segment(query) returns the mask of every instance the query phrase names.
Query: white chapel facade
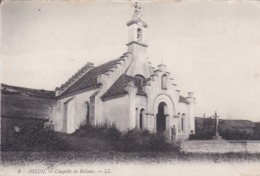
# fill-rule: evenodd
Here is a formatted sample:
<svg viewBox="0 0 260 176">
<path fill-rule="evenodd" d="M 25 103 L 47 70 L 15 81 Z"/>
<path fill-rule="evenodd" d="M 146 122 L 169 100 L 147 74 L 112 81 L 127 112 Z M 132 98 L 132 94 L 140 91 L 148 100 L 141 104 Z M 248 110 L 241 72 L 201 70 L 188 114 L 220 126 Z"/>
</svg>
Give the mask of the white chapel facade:
<svg viewBox="0 0 260 176">
<path fill-rule="evenodd" d="M 162 64 L 155 67 L 148 61 L 146 53 L 149 48 L 145 39 L 148 26 L 142 18 L 140 10 L 140 5 L 136 2 L 134 13 L 131 20 L 126 23 L 129 31 L 129 36 L 127 46 L 127 52 L 120 57 L 95 67 L 92 63 L 88 63 L 79 70 L 76 74 L 60 87 L 55 90 L 56 97 L 57 101 L 52 110 L 50 119 L 53 123 L 56 131 L 68 133 L 73 133 L 82 123 L 86 123 L 96 125 L 108 123 L 113 124 L 121 131 L 136 128 L 140 130 L 148 130 L 155 133 L 163 133 L 166 137 L 170 139 L 171 133 L 171 127 L 175 126 L 176 130 L 176 139 L 187 139 L 191 133 L 195 133 L 195 124 L 194 113 L 195 99 L 192 93 L 188 93 L 187 97 L 181 96 L 174 83 L 171 73 L 167 71 L 166 66 Z"/>
</svg>

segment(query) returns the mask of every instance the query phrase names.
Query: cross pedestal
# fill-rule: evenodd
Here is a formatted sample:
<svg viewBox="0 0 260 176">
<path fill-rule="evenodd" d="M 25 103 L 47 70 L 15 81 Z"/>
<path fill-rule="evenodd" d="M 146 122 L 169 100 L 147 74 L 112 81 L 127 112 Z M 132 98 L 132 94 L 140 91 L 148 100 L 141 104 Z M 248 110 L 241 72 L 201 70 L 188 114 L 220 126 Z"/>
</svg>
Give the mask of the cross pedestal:
<svg viewBox="0 0 260 176">
<path fill-rule="evenodd" d="M 222 136 L 219 136 L 219 134 L 217 134 L 211 138 L 214 140 L 222 140 Z"/>
<path fill-rule="evenodd" d="M 220 140 L 223 138 L 219 135 L 218 130 L 218 119 L 219 115 L 218 117 L 216 110 L 215 113 L 213 117 L 215 118 L 215 136 L 212 137 L 213 140 Z"/>
</svg>

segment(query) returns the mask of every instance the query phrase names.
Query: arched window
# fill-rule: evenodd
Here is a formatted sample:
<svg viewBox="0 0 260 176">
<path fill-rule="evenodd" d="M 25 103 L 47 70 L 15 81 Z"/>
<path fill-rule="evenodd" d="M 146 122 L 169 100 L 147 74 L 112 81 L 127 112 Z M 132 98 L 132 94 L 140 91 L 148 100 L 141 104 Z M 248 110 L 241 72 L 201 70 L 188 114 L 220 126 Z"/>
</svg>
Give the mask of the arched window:
<svg viewBox="0 0 260 176">
<path fill-rule="evenodd" d="M 137 30 L 137 41 L 142 42 L 142 30 L 143 29 L 139 28 Z"/>
<path fill-rule="evenodd" d="M 183 113 L 181 119 L 181 131 L 184 132 L 185 130 L 185 113 Z"/>
<path fill-rule="evenodd" d="M 86 102 L 86 123 L 89 124 L 90 122 L 89 116 L 90 106 L 89 102 Z"/>
<path fill-rule="evenodd" d="M 181 121 L 181 130 L 183 133 L 184 129 L 184 118 L 182 116 Z"/>
<path fill-rule="evenodd" d="M 139 121 L 139 126 L 140 130 L 143 130 L 144 129 L 144 125 L 143 121 L 144 123 L 145 114 L 145 110 L 143 109 L 140 110 Z"/>
<path fill-rule="evenodd" d="M 165 90 L 167 89 L 167 75 L 164 74 L 161 79 L 161 88 Z"/>
<path fill-rule="evenodd" d="M 181 115 L 179 111 L 178 114 L 178 131 L 180 134 L 182 130 L 181 127 Z"/>
<path fill-rule="evenodd" d="M 138 129 L 139 123 L 138 121 L 139 117 L 138 109 L 137 106 L 135 110 L 136 114 L 135 113 L 136 117 L 136 129 Z"/>
</svg>

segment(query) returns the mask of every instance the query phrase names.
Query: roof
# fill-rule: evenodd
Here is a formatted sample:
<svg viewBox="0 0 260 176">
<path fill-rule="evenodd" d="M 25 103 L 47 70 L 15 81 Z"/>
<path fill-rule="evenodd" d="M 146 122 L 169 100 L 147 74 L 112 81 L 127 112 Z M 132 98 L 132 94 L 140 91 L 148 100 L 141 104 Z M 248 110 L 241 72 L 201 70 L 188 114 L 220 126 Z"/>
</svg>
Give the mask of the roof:
<svg viewBox="0 0 260 176">
<path fill-rule="evenodd" d="M 50 91 L 34 89 L 30 89 L 26 88 L 11 86 L 3 84 L 1 86 L 1 117 L 9 118 L 28 119 L 36 119 L 47 120 L 49 117 L 49 113 L 51 109 L 52 106 L 54 105 L 56 101 L 54 95 L 54 91 Z"/>
<path fill-rule="evenodd" d="M 114 60 L 112 60 L 110 61 L 96 67 L 95 67 L 89 71 L 83 76 L 78 80 L 70 87 L 59 96 L 61 96 L 70 94 L 81 90 L 95 86 L 100 86 L 97 81 L 97 76 L 107 70 L 111 67 L 122 58 L 118 58 Z"/>
<path fill-rule="evenodd" d="M 189 103 L 186 99 L 185 97 L 181 96 L 179 98 L 179 102 L 185 103 L 188 104 Z"/>
<path fill-rule="evenodd" d="M 102 98 L 105 98 L 114 96 L 118 95 L 127 94 L 127 91 L 124 90 L 124 87 L 127 86 L 127 85 L 129 81 L 133 81 L 138 89 L 137 95 L 139 95 L 146 96 L 147 94 L 143 91 L 141 83 L 141 79 L 124 74 L 117 79 L 117 80 L 107 91 L 107 92 L 102 95 Z"/>
</svg>

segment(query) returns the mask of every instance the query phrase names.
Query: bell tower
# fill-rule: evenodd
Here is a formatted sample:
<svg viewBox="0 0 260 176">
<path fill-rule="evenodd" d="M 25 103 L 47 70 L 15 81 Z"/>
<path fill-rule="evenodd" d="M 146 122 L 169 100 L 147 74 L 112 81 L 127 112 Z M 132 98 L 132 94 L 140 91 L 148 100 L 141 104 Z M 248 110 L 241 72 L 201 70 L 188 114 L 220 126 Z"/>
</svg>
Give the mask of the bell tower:
<svg viewBox="0 0 260 176">
<path fill-rule="evenodd" d="M 148 26 L 143 19 L 141 13 L 141 7 L 140 5 L 137 1 L 134 6 L 135 8 L 134 13 L 132 17 L 132 19 L 127 22 L 128 30 L 128 43 L 126 44 L 128 48 L 128 52 L 132 53 L 133 57 L 133 61 L 127 73 L 127 74 L 132 76 L 139 75 L 137 74 L 142 75 L 146 78 L 150 77 L 150 75 L 147 61 L 146 60 L 147 56 L 146 55 L 146 51 L 148 46 L 146 43 L 146 30 Z"/>
<path fill-rule="evenodd" d="M 135 10 L 131 20 L 130 19 L 127 23 L 128 28 L 129 26 L 129 37 L 127 46 L 132 46 L 132 44 L 137 44 L 144 47 L 148 47 L 147 46 L 145 43 L 145 31 L 147 27 L 147 25 L 142 18 L 141 13 L 141 7 L 139 3 L 137 1 L 135 4 Z"/>
</svg>

